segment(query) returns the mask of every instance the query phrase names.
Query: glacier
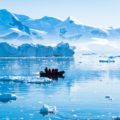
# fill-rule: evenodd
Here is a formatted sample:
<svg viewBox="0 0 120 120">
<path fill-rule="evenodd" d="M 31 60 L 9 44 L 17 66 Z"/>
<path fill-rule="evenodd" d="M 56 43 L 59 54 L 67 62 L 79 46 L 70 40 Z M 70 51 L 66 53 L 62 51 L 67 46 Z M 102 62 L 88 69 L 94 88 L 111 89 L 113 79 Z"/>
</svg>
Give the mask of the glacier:
<svg viewBox="0 0 120 120">
<path fill-rule="evenodd" d="M 68 43 L 64 43 L 62 42 L 57 45 L 54 47 L 41 45 L 39 44 L 33 45 L 35 44 L 30 44 L 26 43 L 18 46 L 12 45 L 9 44 L 5 42 L 1 42 L 0 45 L 0 57 L 72 57 L 74 54 L 74 48 L 71 47 Z"/>
<path fill-rule="evenodd" d="M 72 17 L 70 16 L 65 20 L 61 20 L 57 18 L 46 16 L 43 17 L 38 19 L 33 19 L 26 15 L 22 15 L 14 13 L 11 12 L 5 9 L 0 9 L 0 39 L 6 39 L 4 40 L 11 38 L 9 39 L 21 40 L 25 40 L 30 39 L 28 40 L 35 39 L 39 40 L 48 38 L 51 39 L 55 39 L 74 40 L 81 40 L 90 39 L 94 37 L 98 38 L 115 39 L 115 38 L 118 39 L 120 38 L 120 28 L 111 28 L 113 27 L 105 28 L 99 28 L 92 26 L 80 24 L 80 22 L 79 22 Z"/>
<path fill-rule="evenodd" d="M 120 49 L 119 45 L 120 33 L 120 28 L 111 28 L 113 27 L 105 28 L 99 28 L 92 26 L 84 25 L 79 22 L 72 17 L 71 16 L 64 20 L 61 20 L 57 18 L 46 16 L 43 17 L 39 19 L 33 19 L 26 15 L 24 15 L 13 13 L 5 9 L 0 9 L 0 51 L 1 49 L 0 56 L 3 57 L 7 57 L 5 56 L 12 57 L 51 57 L 55 56 L 58 57 L 60 56 L 69 57 L 73 56 L 75 50 L 71 48 L 64 44 L 65 47 L 59 45 L 55 47 L 50 47 L 52 43 L 53 44 L 58 44 L 58 42 L 63 41 L 76 46 L 78 54 L 87 55 L 93 55 L 101 53 L 101 54 L 114 55 L 119 56 Z M 18 46 L 18 48 L 15 47 L 10 45 L 16 43 L 22 43 L 23 45 Z M 44 45 L 49 45 L 48 47 L 44 46 Z M 6 44 L 4 43 L 10 43 L 8 44 L 4 45 Z M 8 48 L 12 50 L 9 51 Z M 33 44 L 37 44 L 38 45 L 33 45 Z M 38 52 L 38 51 L 42 51 L 43 52 Z M 113 54 L 108 54 L 111 53 Z"/>
</svg>

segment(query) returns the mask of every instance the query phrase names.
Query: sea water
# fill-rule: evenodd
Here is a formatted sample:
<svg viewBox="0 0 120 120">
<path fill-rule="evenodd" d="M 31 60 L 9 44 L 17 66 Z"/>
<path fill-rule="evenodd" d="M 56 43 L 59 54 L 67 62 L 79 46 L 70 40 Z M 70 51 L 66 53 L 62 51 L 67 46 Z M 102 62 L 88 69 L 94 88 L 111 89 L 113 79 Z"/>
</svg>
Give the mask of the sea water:
<svg viewBox="0 0 120 120">
<path fill-rule="evenodd" d="M 82 120 L 94 119 L 101 120 L 112 120 L 114 116 L 120 116 L 120 58 L 114 58 L 115 62 L 109 63 L 102 63 L 98 61 L 104 58 L 107 59 L 107 57 L 103 57 L 96 55 L 81 55 L 76 58 L 0 58 L 0 94 L 14 94 L 18 97 L 16 100 L 5 102 L 0 101 L 0 120 L 59 120 L 77 120 L 75 119 Z M 44 70 L 45 67 L 52 68 L 58 68 L 60 71 L 65 70 L 65 75 L 64 73 L 65 78 L 63 79 L 61 78 L 57 80 L 53 80 L 53 81 L 48 78 L 39 78 L 39 72 Z M 45 103 L 49 106 L 56 106 L 56 113 L 54 114 L 41 115 L 40 110 Z M 50 81 L 52 82 L 45 82 Z"/>
</svg>

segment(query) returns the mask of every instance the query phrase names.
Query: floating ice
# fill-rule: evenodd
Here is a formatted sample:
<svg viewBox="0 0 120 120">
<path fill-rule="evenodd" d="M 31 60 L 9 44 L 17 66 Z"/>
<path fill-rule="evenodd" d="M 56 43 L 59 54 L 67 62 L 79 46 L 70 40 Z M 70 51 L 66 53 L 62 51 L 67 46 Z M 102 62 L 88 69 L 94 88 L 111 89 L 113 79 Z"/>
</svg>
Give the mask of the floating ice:
<svg viewBox="0 0 120 120">
<path fill-rule="evenodd" d="M 6 76 L 4 77 L 0 77 L 0 81 L 3 82 L 10 82 L 19 83 L 23 83 L 36 84 L 49 84 L 53 82 L 52 80 L 48 79 L 41 80 L 38 75 L 36 78 L 35 76 L 33 77 L 17 76 L 7 76 L 9 77 Z"/>
<path fill-rule="evenodd" d="M 109 100 L 113 100 L 114 99 L 110 96 L 105 96 L 105 98 Z"/>
<path fill-rule="evenodd" d="M 110 98 L 110 96 L 105 96 L 105 98 Z"/>
<path fill-rule="evenodd" d="M 17 99 L 17 96 L 13 94 L 1 94 L 0 97 L 0 101 L 3 102 L 7 102 L 12 101 Z"/>
<path fill-rule="evenodd" d="M 84 53 L 81 55 L 96 55 L 96 53 Z"/>
<path fill-rule="evenodd" d="M 52 80 L 44 80 L 42 81 L 28 81 L 27 83 L 40 84 L 49 84 L 53 82 Z"/>
<path fill-rule="evenodd" d="M 77 116 L 78 115 L 74 114 L 73 117 L 76 118 Z"/>
<path fill-rule="evenodd" d="M 114 60 L 109 59 L 107 60 L 99 60 L 99 62 L 104 63 L 114 63 L 116 61 Z"/>
<path fill-rule="evenodd" d="M 56 112 L 56 106 L 49 106 L 45 104 L 44 104 L 42 108 L 40 109 L 40 113 L 44 115 L 48 115 L 50 113 L 55 114 Z"/>
<path fill-rule="evenodd" d="M 112 116 L 113 120 L 120 120 L 120 116 L 113 116 L 113 118 Z"/>
</svg>

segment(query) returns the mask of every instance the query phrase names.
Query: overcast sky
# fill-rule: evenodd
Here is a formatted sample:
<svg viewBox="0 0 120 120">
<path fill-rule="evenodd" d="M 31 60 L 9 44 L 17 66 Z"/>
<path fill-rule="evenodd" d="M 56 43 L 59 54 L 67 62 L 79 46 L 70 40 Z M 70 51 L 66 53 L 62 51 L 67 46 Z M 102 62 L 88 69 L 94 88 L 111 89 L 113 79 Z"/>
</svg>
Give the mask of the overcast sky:
<svg viewBox="0 0 120 120">
<path fill-rule="evenodd" d="M 120 27 L 120 0 L 0 0 L 0 8 L 3 9 L 7 9 L 11 11 L 12 12 L 20 14 L 25 14 L 31 17 L 32 18 L 40 18 L 44 16 L 58 17 L 64 20 L 69 16 L 71 16 L 80 21 L 80 23 L 88 25 L 91 25 L 101 27 L 109 27 L 111 26 L 116 27 Z"/>
</svg>

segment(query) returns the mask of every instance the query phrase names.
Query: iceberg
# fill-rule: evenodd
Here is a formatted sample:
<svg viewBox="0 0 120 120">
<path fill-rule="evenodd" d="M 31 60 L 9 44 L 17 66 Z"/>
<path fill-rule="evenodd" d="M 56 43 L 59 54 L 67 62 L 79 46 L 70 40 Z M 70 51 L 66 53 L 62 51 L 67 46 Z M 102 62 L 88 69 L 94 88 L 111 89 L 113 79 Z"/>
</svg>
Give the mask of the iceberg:
<svg viewBox="0 0 120 120">
<path fill-rule="evenodd" d="M 73 52 L 74 48 L 70 48 L 69 44 L 68 43 L 64 43 L 62 42 L 58 44 L 54 49 L 54 54 L 53 52 L 54 56 L 61 56 L 70 57 L 74 55 L 74 50 Z"/>
<path fill-rule="evenodd" d="M 113 116 L 113 120 L 120 120 L 120 116 Z"/>
<path fill-rule="evenodd" d="M 40 113 L 44 115 L 48 115 L 50 113 L 55 114 L 56 112 L 56 106 L 49 106 L 45 104 L 44 104 L 42 108 L 40 109 Z"/>
<path fill-rule="evenodd" d="M 3 102 L 9 102 L 17 99 L 17 96 L 13 94 L 1 94 L 0 97 L 0 101 Z"/>
<path fill-rule="evenodd" d="M 68 43 L 62 43 L 64 42 L 59 43 L 56 47 L 46 46 L 38 44 L 35 45 L 26 43 L 16 47 L 13 45 L 11 45 L 5 42 L 1 42 L 3 43 L 0 43 L 0 57 L 72 57 L 74 54 L 74 48 L 71 48 Z"/>
</svg>

